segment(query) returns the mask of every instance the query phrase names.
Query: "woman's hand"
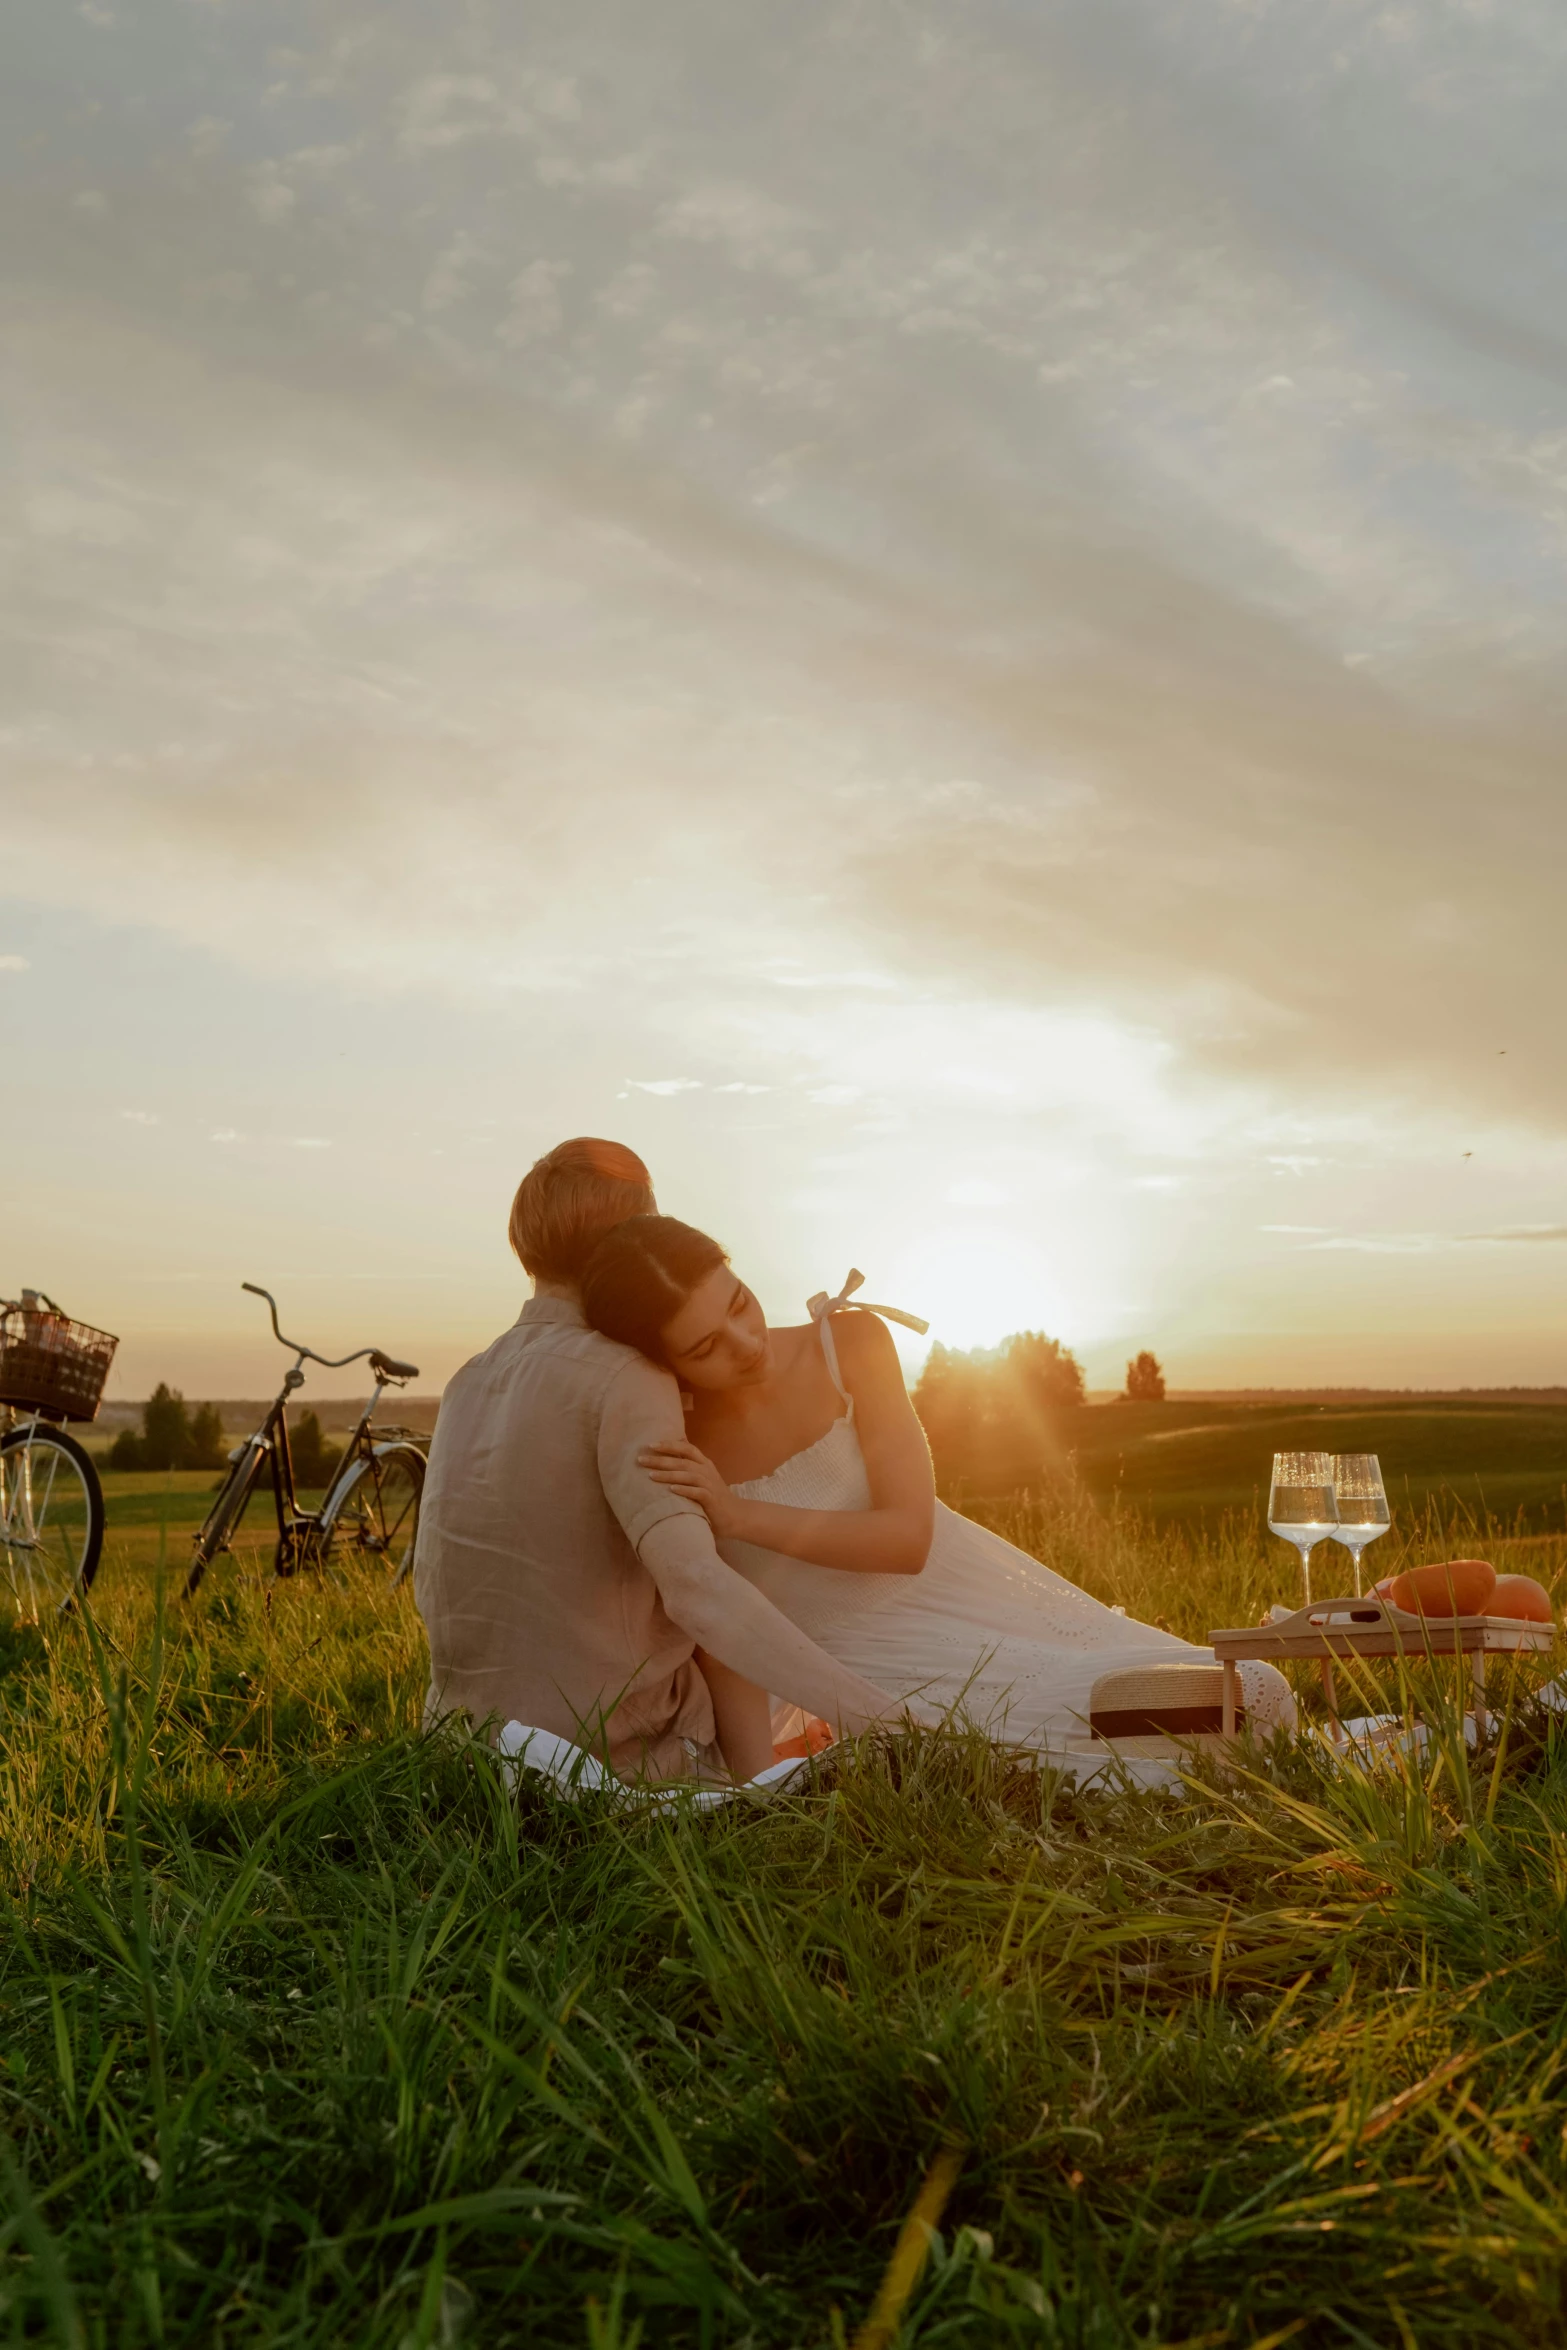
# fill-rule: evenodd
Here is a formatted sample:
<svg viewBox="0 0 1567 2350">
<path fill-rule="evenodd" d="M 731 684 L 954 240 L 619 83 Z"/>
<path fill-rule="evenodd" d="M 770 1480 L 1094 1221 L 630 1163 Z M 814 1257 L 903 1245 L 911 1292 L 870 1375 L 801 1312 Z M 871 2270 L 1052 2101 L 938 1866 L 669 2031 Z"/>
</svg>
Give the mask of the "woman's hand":
<svg viewBox="0 0 1567 2350">
<path fill-rule="evenodd" d="M 647 1447 L 637 1456 L 640 1463 L 656 1481 L 697 1504 L 705 1512 L 715 1537 L 738 1536 L 744 1506 L 706 1455 L 690 1440 L 679 1440 Z"/>
</svg>

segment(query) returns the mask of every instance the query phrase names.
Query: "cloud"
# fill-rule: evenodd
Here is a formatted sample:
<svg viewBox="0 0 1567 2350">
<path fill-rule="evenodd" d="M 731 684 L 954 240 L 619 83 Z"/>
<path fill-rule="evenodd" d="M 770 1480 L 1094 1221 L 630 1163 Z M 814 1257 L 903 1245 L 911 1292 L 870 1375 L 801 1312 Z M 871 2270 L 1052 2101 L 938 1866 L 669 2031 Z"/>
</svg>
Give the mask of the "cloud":
<svg viewBox="0 0 1567 2350">
<path fill-rule="evenodd" d="M 1466 1242 L 1502 1243 L 1519 1242 L 1537 1242 L 1550 1243 L 1567 1242 L 1567 1225 L 1530 1225 L 1459 1236 Z"/>
<path fill-rule="evenodd" d="M 555 334 L 562 324 L 563 314 L 559 288 L 572 271 L 569 263 L 540 259 L 532 262 L 512 279 L 508 291 L 508 310 L 495 329 L 497 340 L 513 350 Z"/>
<path fill-rule="evenodd" d="M 231 120 L 206 114 L 191 123 L 186 134 L 187 145 L 192 156 L 199 160 L 210 160 L 222 153 L 235 127 Z"/>
<path fill-rule="evenodd" d="M 779 987 L 838 991 L 859 990 L 882 991 L 896 990 L 898 982 L 889 972 L 859 970 L 809 973 L 774 970 L 770 975 L 773 984 Z"/>
<path fill-rule="evenodd" d="M 497 75 L 436 73 L 420 76 L 402 94 L 395 109 L 401 146 L 418 156 L 498 138 L 527 139 L 545 126 L 574 124 L 582 111 L 573 77 L 509 61 Z"/>
<path fill-rule="evenodd" d="M 101 136 L 106 212 L 73 214 L 82 150 L 39 161 L 38 231 L 12 265 L 8 439 L 21 485 L 5 601 L 9 865 L 41 904 L 143 923 L 252 972 L 310 966 L 365 999 L 547 1002 L 560 1066 L 608 1034 L 616 1063 L 755 1075 L 784 1101 L 895 1122 L 1000 1112 L 1197 1152 L 1231 1138 L 1303 1187 L 1324 1180 L 1334 1119 L 1367 1113 L 1455 1159 L 1476 1126 L 1559 1135 L 1567 1061 L 1548 988 L 1567 815 L 1558 777 L 1566 637 L 1567 445 L 1541 392 L 1559 306 L 1540 190 L 1558 188 L 1562 29 L 1549 10 L 1426 12 L 1394 43 L 1385 13 L 1113 5 L 972 9 L 960 40 L 927 0 L 889 21 L 806 0 L 784 49 L 719 42 L 693 0 L 656 15 L 608 0 L 531 23 L 443 33 L 327 3 L 261 91 L 237 21 L 204 18 L 202 78 Z M 111 45 L 61 20 L 43 112 L 113 99 L 132 69 L 166 73 L 151 33 L 127 21 Z"/>
<path fill-rule="evenodd" d="M 422 307 L 427 314 L 441 313 L 473 293 L 478 276 L 489 259 L 485 248 L 466 231 L 459 229 L 437 257 L 425 281 L 421 298 Z"/>
<path fill-rule="evenodd" d="M 297 204 L 297 191 L 281 176 L 281 168 L 277 162 L 269 162 L 258 167 L 252 174 L 247 192 L 250 204 L 257 218 L 269 226 L 280 226 L 289 222 Z"/>
<path fill-rule="evenodd" d="M 1384 1255 L 1427 1255 L 1452 1244 L 1444 1235 L 1426 1232 L 1394 1232 L 1336 1236 L 1307 1243 L 1312 1251 L 1344 1252 Z"/>
<path fill-rule="evenodd" d="M 985 1208 L 1007 1205 L 1010 1196 L 1004 1187 L 984 1178 L 965 1178 L 952 1186 L 947 1195 L 952 1204 L 962 1207 Z"/>
<path fill-rule="evenodd" d="M 716 249 L 742 271 L 759 270 L 791 279 L 806 278 L 814 267 L 808 245 L 811 224 L 799 213 L 760 190 L 741 184 L 705 183 L 685 191 L 666 206 L 659 220 L 660 234 Z"/>
</svg>

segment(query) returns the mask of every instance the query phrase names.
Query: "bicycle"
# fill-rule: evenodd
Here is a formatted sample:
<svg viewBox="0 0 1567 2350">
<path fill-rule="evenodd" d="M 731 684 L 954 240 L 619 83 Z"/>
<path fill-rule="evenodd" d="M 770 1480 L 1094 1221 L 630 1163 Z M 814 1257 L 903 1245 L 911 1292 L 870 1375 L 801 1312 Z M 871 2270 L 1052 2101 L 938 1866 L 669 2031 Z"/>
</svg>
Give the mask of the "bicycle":
<svg viewBox="0 0 1567 2350">
<path fill-rule="evenodd" d="M 0 1302 L 0 1570 L 21 1613 L 36 1619 L 43 1605 L 63 1614 L 90 1588 L 100 1560 L 105 1528 L 104 1496 L 93 1459 L 63 1424 L 95 1419 L 118 1339 L 71 1318 L 45 1293 L 24 1289 L 19 1300 Z"/>
<path fill-rule="evenodd" d="M 278 1395 L 258 1429 L 229 1455 L 230 1469 L 195 1539 L 183 1596 L 191 1598 L 210 1564 L 232 1547 L 232 1539 L 255 1488 L 270 1465 L 277 1526 L 274 1574 L 285 1579 L 303 1567 L 337 1571 L 347 1565 L 382 1564 L 388 1571 L 388 1589 L 396 1589 L 411 1571 L 427 1459 L 411 1430 L 388 1426 L 371 1433 L 371 1420 L 385 1388 L 418 1376 L 418 1368 L 370 1347 L 336 1360 L 325 1358 L 281 1332 L 275 1300 L 268 1291 L 246 1281 L 241 1288 L 267 1301 L 275 1338 L 296 1356 Z M 288 1399 L 304 1384 L 303 1362 L 336 1369 L 366 1358 L 375 1382 L 319 1510 L 307 1512 L 298 1507 L 286 1416 Z"/>
</svg>

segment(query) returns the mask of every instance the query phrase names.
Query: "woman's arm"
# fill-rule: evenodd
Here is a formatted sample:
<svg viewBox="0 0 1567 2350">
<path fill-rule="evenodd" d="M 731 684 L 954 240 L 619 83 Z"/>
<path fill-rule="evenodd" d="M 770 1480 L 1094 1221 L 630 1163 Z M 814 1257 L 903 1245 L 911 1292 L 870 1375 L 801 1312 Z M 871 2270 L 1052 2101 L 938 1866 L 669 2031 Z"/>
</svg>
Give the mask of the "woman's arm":
<svg viewBox="0 0 1567 2350">
<path fill-rule="evenodd" d="M 935 1500 L 929 1448 L 910 1401 L 890 1334 L 877 1318 L 867 1313 L 834 1317 L 834 1332 L 845 1382 L 854 1399 L 857 1427 L 871 1492 L 871 1507 L 863 1511 L 819 1511 L 751 1500 L 735 1494 L 704 1453 L 688 1441 L 651 1448 L 643 1457 L 651 1476 L 704 1508 L 716 1538 L 747 1542 L 809 1563 L 855 1572 L 916 1575 L 924 1566 L 932 1540 Z"/>
<path fill-rule="evenodd" d="M 718 1744 L 733 1781 L 740 1784 L 754 1777 L 773 1762 L 773 1745 L 768 1694 L 700 1647 L 693 1652 L 712 1699 Z"/>
</svg>

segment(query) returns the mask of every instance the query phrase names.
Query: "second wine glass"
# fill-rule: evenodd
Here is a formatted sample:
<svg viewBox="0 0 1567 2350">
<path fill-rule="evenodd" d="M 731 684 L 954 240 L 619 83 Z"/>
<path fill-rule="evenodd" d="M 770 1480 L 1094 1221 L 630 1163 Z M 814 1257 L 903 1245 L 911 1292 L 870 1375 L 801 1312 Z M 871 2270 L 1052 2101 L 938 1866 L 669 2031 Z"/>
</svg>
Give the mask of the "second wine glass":
<svg viewBox="0 0 1567 2350">
<path fill-rule="evenodd" d="M 1391 1519 L 1378 1459 L 1375 1455 L 1334 1455 L 1334 1489 L 1338 1523 L 1333 1538 L 1352 1552 L 1355 1591 L 1358 1596 L 1362 1590 L 1361 1556 L 1365 1548 L 1389 1529 Z"/>
<path fill-rule="evenodd" d="M 1294 1544 L 1300 1553 L 1306 1603 L 1311 1601 L 1310 1555 L 1317 1543 L 1337 1530 L 1333 1455 L 1314 1452 L 1275 1453 L 1268 1511 L 1269 1530 Z"/>
</svg>

